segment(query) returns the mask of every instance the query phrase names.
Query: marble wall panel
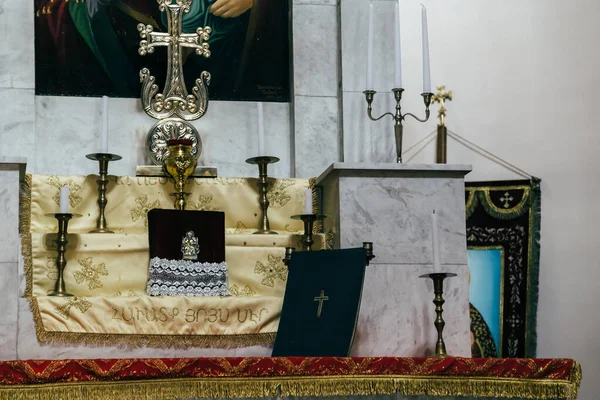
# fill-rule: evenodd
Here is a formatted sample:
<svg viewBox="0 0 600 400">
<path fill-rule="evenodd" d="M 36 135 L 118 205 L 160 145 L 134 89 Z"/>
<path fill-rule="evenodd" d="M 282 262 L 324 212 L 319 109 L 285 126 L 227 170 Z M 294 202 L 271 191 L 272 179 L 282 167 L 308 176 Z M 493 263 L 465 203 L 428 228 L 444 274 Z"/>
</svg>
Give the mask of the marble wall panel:
<svg viewBox="0 0 600 400">
<path fill-rule="evenodd" d="M 0 88 L 20 88 L 33 89 L 35 81 L 34 74 L 34 1 L 2 1 L 0 4 L 0 31 L 2 39 L 2 46 L 0 46 Z M 2 101 L 1 104 L 7 104 Z"/>
<path fill-rule="evenodd" d="M 293 0 L 293 4 L 304 4 L 323 5 L 337 5 L 339 0 Z"/>
<path fill-rule="evenodd" d="M 437 332 L 433 323 L 436 317 L 433 301 L 433 285 L 430 279 L 419 278 L 420 275 L 433 272 L 430 265 L 372 265 L 367 267 L 356 333 L 351 356 L 383 356 L 420 357 L 433 355 L 437 338 Z M 448 266 L 448 271 L 458 273 L 457 277 L 446 279 L 444 286 L 444 299 L 446 300 L 443 317 L 446 322 L 444 337 L 448 353 L 457 356 L 470 357 L 470 331 L 467 269 L 466 265 Z"/>
<path fill-rule="evenodd" d="M 339 160 L 338 103 L 338 99 L 333 97 L 317 97 L 295 96 L 295 110 L 296 116 L 295 129 L 296 133 L 295 144 L 296 177 L 307 178 L 317 176 L 327 168 L 331 163 Z"/>
<path fill-rule="evenodd" d="M 14 263 L 18 262 L 19 250 L 18 220 L 19 210 L 19 170 L 14 170 L 10 171 L 0 169 L 0 263 L 7 262 Z"/>
<path fill-rule="evenodd" d="M 35 174 L 88 174 L 97 172 L 97 165 L 86 159 L 85 154 L 97 152 L 99 148 L 102 121 L 101 114 L 101 98 L 56 97 L 38 96 L 36 100 L 36 115 Z M 216 166 L 220 176 L 257 176 L 256 167 L 246 164 L 244 160 L 257 154 L 258 144 L 256 103 L 246 102 L 221 102 L 213 101 L 205 117 L 194 123 L 203 141 L 203 153 L 199 160 L 201 164 Z M 123 160 L 109 164 L 109 173 L 117 175 L 135 175 L 136 165 L 149 165 L 145 153 L 145 139 L 148 131 L 156 121 L 146 115 L 141 109 L 140 101 L 133 99 L 111 99 L 109 101 L 109 151 L 123 156 Z M 291 166 L 290 155 L 290 112 L 288 103 L 266 103 L 264 109 L 267 150 L 282 160 L 271 169 L 272 176 L 286 177 L 290 175 Z"/>
<path fill-rule="evenodd" d="M 466 244 L 464 202 L 464 179 L 454 179 L 418 176 L 410 178 L 340 178 L 340 231 L 342 248 L 360 246 L 363 241 L 373 241 L 377 258 L 372 262 L 386 264 L 429 264 L 433 263 L 432 244 L 432 228 L 431 215 L 434 208 L 438 216 L 438 222 L 441 247 L 440 251 L 442 262 L 449 264 L 466 264 Z"/>
<path fill-rule="evenodd" d="M 12 263 L 0 263 L 0 304 L 2 305 L 0 308 L 0 360 L 13 360 L 17 358 L 17 335 L 16 337 L 18 318 L 18 308 L 17 301 L 19 293 L 17 267 L 17 262 Z"/>
<path fill-rule="evenodd" d="M 35 116 L 34 89 L 0 89 L 0 103 L 2 106 L 0 109 L 0 157 L 28 157 L 32 161 L 35 132 L 34 124 Z M 0 70 L 2 67 L 2 62 L 0 62 Z"/>
<path fill-rule="evenodd" d="M 338 44 L 338 16 L 337 7 L 329 5 L 298 4 L 293 7 L 294 89 L 295 95 L 312 96 L 337 96 L 339 87 L 338 58 L 339 53 Z"/>
</svg>

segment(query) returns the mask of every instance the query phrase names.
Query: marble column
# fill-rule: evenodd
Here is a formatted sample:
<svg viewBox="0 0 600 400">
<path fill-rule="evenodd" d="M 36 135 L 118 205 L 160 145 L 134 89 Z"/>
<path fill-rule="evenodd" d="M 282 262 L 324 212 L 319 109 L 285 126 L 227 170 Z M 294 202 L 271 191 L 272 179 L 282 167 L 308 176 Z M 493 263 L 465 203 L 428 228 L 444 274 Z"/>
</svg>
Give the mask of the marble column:
<svg viewBox="0 0 600 400">
<path fill-rule="evenodd" d="M 431 211 L 437 210 L 441 248 L 442 272 L 453 272 L 459 275 L 446 281 L 444 315 L 446 323 L 444 336 L 449 354 L 460 356 L 470 356 L 470 332 L 464 196 L 464 176 L 472 168 L 460 165 L 430 165 L 334 163 L 317 179 L 317 184 L 322 190 L 323 212 L 327 217 L 324 223 L 325 232 L 331 234 L 334 248 L 361 247 L 363 242 L 373 242 L 375 258 L 367 270 L 352 356 L 423 356 L 432 354 L 437 336 L 434 324 L 433 286 L 430 280 L 420 279 L 420 275 L 433 272 L 432 229 Z"/>
<path fill-rule="evenodd" d="M 339 95 L 340 80 L 339 63 L 339 6 L 336 0 L 294 0 L 293 9 L 293 52 L 294 90 L 293 147 L 295 176 L 305 178 L 314 177 L 332 162 L 340 160 L 341 139 L 340 126 L 341 121 L 339 113 L 341 99 Z"/>
</svg>

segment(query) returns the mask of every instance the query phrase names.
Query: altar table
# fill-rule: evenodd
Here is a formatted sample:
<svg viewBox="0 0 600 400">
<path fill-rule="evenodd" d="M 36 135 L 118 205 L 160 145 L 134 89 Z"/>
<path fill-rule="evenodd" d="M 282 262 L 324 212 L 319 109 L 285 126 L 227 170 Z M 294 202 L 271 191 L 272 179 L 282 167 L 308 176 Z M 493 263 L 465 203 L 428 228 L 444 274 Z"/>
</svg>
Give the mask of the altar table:
<svg viewBox="0 0 600 400">
<path fill-rule="evenodd" d="M 581 368 L 575 361 L 568 359 L 510 359 L 432 358 L 307 358 L 301 357 L 269 358 L 254 357 L 246 358 L 144 359 L 0 361 L 0 400 L 17 399 L 43 400 L 62 399 L 78 400 L 99 399 L 184 399 L 207 398 L 262 398 L 304 396 L 316 397 L 333 396 L 363 396 L 386 395 L 443 397 L 455 396 L 536 399 L 576 399 L 581 381 Z"/>
</svg>

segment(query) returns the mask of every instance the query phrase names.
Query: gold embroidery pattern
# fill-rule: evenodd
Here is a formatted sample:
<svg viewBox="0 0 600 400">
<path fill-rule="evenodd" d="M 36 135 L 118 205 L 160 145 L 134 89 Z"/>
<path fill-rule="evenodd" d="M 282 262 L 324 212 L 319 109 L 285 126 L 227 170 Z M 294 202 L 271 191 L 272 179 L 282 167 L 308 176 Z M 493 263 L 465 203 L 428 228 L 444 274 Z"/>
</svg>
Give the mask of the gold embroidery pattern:
<svg viewBox="0 0 600 400">
<path fill-rule="evenodd" d="M 198 203 L 196 203 L 192 201 L 188 201 L 187 204 L 187 208 L 191 210 L 212 211 L 217 211 L 217 209 L 211 206 L 211 202 L 213 201 L 213 196 L 207 195 L 200 195 L 198 198 Z"/>
<path fill-rule="evenodd" d="M 288 271 L 286 266 L 282 263 L 282 257 L 278 257 L 272 254 L 268 254 L 268 261 L 267 265 L 266 265 L 259 261 L 257 261 L 254 270 L 255 274 L 264 275 L 263 279 L 261 284 L 270 287 L 275 287 L 275 281 L 278 279 L 284 282 L 287 280 Z"/>
<path fill-rule="evenodd" d="M 148 224 L 148 220 L 147 213 L 152 209 L 160 207 L 160 202 L 157 200 L 150 204 L 148 202 L 148 195 L 143 195 L 136 198 L 135 202 L 138 206 L 135 208 L 130 210 L 133 223 L 141 219 L 144 221 L 145 226 L 149 225 Z"/>
<path fill-rule="evenodd" d="M 47 257 L 46 260 L 46 267 L 48 271 L 46 275 L 50 280 L 55 281 L 58 279 L 58 270 L 56 266 L 56 262 L 55 258 L 51 257 Z"/>
<path fill-rule="evenodd" d="M 66 303 L 62 306 L 56 307 L 54 311 L 66 319 L 70 319 L 70 311 L 73 306 L 82 313 L 86 313 L 92 305 L 91 303 L 83 298 L 75 297 L 70 297 L 66 299 Z"/>
<path fill-rule="evenodd" d="M 81 186 L 75 183 L 72 179 L 68 179 L 64 184 L 61 184 L 59 176 L 50 176 L 46 181 L 46 183 L 55 188 L 58 189 L 52 198 L 54 202 L 58 205 L 60 205 L 60 188 L 63 186 L 67 186 L 69 189 L 69 203 L 71 208 L 75 208 L 77 206 L 81 203 L 83 199 L 77 194 L 81 190 Z"/>
<path fill-rule="evenodd" d="M 125 296 L 128 297 L 138 297 L 138 296 L 134 291 L 130 289 Z M 122 297 L 123 295 L 121 291 L 117 291 L 113 296 L 114 297 Z"/>
<path fill-rule="evenodd" d="M 248 229 L 246 225 L 243 222 L 239 221 L 238 220 L 237 225 L 234 234 L 249 234 L 251 233 L 251 229 Z"/>
<path fill-rule="evenodd" d="M 270 206 L 276 208 L 283 207 L 291 200 L 291 196 L 286 191 L 290 186 L 294 185 L 294 181 L 290 179 L 284 179 L 282 180 L 277 180 L 268 192 L 267 197 L 270 203 Z"/>
<path fill-rule="evenodd" d="M 230 292 L 233 296 L 240 297 L 250 297 L 255 295 L 256 293 L 251 287 L 247 285 L 242 289 L 239 288 L 237 284 L 235 284 L 230 287 Z"/>
<path fill-rule="evenodd" d="M 89 290 L 93 290 L 104 286 L 100 280 L 100 275 L 104 276 L 108 276 L 108 272 L 106 267 L 104 263 L 101 263 L 96 266 L 93 266 L 93 261 L 92 257 L 88 257 L 82 260 L 78 260 L 78 262 L 83 268 L 79 271 L 75 271 L 73 275 L 76 281 L 76 283 L 80 284 L 87 281 Z"/>
</svg>

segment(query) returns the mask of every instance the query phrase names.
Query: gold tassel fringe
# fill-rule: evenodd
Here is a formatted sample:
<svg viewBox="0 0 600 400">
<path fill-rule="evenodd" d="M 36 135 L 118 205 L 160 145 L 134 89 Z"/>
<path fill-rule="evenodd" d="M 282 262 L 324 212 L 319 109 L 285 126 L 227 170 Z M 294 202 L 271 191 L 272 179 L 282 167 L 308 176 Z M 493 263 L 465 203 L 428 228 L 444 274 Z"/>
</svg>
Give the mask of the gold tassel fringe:
<svg viewBox="0 0 600 400">
<path fill-rule="evenodd" d="M 304 396 L 333 396 L 398 394 L 402 396 L 455 396 L 542 399 L 558 399 L 575 400 L 579 390 L 579 381 L 567 381 L 524 379 L 460 378 L 397 376 L 330 376 L 324 377 L 225 378 L 200 378 L 162 379 L 139 381 L 90 382 L 20 386 L 0 386 L 0 400 L 48 400 L 55 399 L 86 400 L 108 400 L 124 398 L 147 399 L 232 398 L 246 398 Z"/>
<path fill-rule="evenodd" d="M 31 205 L 32 197 L 31 193 L 32 181 L 32 174 L 26 174 L 24 180 L 21 184 L 19 199 L 19 232 L 21 235 L 25 234 L 29 234 L 31 230 Z"/>
<path fill-rule="evenodd" d="M 29 305 L 33 315 L 37 338 L 40 343 L 73 343 L 97 346 L 101 345 L 126 345 L 145 346 L 165 348 L 175 347 L 180 348 L 196 347 L 215 348 L 233 348 L 263 345 L 268 346 L 274 344 L 276 332 L 253 334 L 225 335 L 167 335 L 111 334 L 46 331 L 44 327 L 36 297 L 28 297 Z"/>
</svg>

